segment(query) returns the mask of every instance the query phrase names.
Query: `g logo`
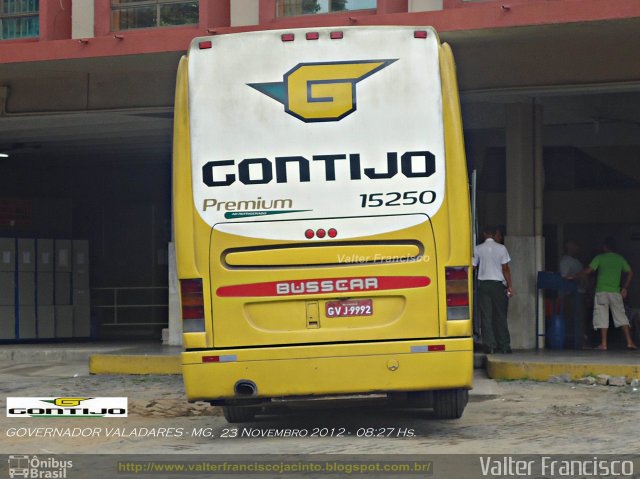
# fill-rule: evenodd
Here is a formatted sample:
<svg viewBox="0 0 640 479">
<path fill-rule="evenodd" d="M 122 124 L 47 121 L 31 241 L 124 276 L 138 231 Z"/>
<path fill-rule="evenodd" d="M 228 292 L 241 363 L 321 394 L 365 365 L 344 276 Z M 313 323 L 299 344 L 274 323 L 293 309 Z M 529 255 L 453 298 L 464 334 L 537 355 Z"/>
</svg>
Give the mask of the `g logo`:
<svg viewBox="0 0 640 479">
<path fill-rule="evenodd" d="M 297 65 L 283 76 L 283 82 L 258 83 L 247 85 L 282 103 L 287 113 L 305 122 L 338 121 L 350 114 L 356 110 L 356 83 L 377 72 L 396 61 L 397 60 L 366 60 L 350 62 L 304 63 Z"/>
<path fill-rule="evenodd" d="M 70 398 L 57 398 L 53 400 L 47 400 L 42 402 L 48 402 L 60 407 L 72 407 L 79 406 L 81 401 L 87 400 L 92 398 Z"/>
</svg>

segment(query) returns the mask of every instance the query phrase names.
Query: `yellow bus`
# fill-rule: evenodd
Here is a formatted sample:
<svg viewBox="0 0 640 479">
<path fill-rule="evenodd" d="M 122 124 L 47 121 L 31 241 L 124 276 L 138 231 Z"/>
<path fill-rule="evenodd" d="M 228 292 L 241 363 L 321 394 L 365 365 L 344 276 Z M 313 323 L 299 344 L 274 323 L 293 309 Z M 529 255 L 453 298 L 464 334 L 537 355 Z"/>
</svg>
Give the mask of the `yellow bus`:
<svg viewBox="0 0 640 479">
<path fill-rule="evenodd" d="M 383 393 L 434 409 L 436 418 L 460 418 L 472 386 L 473 358 L 471 314 L 471 227 L 468 182 L 454 60 L 450 49 L 430 27 L 335 27 L 251 32 L 196 38 L 179 66 L 176 91 L 173 178 L 174 228 L 185 349 L 181 357 L 187 399 L 222 405 L 228 422 L 248 422 L 274 399 Z"/>
</svg>

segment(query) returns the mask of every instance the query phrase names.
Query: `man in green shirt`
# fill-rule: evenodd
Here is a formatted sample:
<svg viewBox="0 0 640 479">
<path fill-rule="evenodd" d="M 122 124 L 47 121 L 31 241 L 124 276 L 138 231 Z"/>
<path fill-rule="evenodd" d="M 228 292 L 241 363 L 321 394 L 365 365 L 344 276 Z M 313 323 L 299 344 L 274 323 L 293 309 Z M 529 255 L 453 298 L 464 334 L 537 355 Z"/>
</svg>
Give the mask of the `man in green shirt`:
<svg viewBox="0 0 640 479">
<path fill-rule="evenodd" d="M 622 327 L 627 343 L 627 349 L 637 349 L 630 335 L 630 325 L 624 309 L 623 299 L 627 298 L 627 290 L 633 276 L 633 273 L 627 261 L 620 255 L 615 252 L 616 246 L 615 239 L 610 237 L 605 239 L 603 247 L 604 253 L 597 255 L 586 269 L 575 275 L 575 277 L 584 276 L 596 271 L 597 277 L 593 319 L 594 329 L 601 329 L 601 342 L 595 349 L 602 350 L 607 350 L 607 337 L 609 321 L 609 310 L 610 308 L 615 327 Z M 621 274 L 626 272 L 624 286 L 620 288 Z"/>
</svg>

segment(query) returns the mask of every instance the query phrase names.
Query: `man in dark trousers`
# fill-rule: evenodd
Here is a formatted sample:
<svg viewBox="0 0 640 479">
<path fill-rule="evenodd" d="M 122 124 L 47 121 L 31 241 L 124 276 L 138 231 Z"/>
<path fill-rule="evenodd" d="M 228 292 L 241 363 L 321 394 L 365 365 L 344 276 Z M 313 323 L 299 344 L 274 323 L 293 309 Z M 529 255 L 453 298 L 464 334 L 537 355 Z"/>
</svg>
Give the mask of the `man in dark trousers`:
<svg viewBox="0 0 640 479">
<path fill-rule="evenodd" d="M 486 353 L 511 353 L 510 338 L 507 321 L 508 298 L 513 294 L 511 276 L 509 267 L 510 257 L 506 247 L 496 241 L 496 235 L 499 230 L 493 226 L 486 226 L 483 231 L 484 242 L 474 248 L 473 266 L 478 269 L 478 302 L 481 315 L 481 323 L 483 344 Z"/>
</svg>

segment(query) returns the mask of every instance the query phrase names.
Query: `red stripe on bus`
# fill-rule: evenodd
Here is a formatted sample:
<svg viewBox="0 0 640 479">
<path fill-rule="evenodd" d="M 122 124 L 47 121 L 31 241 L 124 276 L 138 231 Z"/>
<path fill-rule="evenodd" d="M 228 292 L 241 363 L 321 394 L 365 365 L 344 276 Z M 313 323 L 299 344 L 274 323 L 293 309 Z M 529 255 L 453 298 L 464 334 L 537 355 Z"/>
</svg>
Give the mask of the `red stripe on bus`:
<svg viewBox="0 0 640 479">
<path fill-rule="evenodd" d="M 287 280 L 247 284 L 224 286 L 217 288 L 216 293 L 218 297 L 245 297 L 278 296 L 307 295 L 349 292 L 359 292 L 404 289 L 424 287 L 428 286 L 431 282 L 430 278 L 425 276 L 373 276 L 369 277 L 322 278 L 299 280 Z"/>
</svg>

